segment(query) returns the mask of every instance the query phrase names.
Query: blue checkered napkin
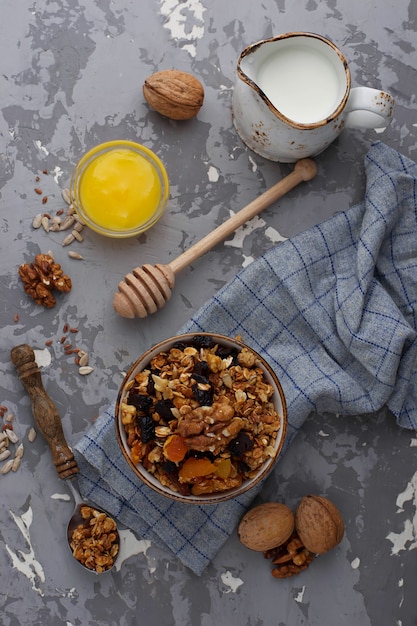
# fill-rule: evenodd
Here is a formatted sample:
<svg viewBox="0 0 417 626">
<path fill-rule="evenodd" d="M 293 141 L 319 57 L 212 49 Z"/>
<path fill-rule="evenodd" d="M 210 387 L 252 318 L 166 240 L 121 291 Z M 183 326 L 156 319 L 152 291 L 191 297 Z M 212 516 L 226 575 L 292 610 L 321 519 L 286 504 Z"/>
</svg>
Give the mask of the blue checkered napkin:
<svg viewBox="0 0 417 626">
<path fill-rule="evenodd" d="M 372 413 L 387 404 L 401 427 L 417 429 L 417 389 L 415 384 L 417 359 L 416 323 L 417 289 L 417 166 L 396 151 L 379 142 L 372 146 L 365 160 L 366 196 L 362 203 L 275 247 L 242 271 L 199 310 L 179 332 L 216 332 L 232 336 L 239 335 L 271 364 L 280 378 L 287 401 L 289 424 L 285 450 L 309 414 L 326 412 L 347 415 Z M 155 494 L 137 481 L 119 451 L 114 432 L 113 411 L 111 406 L 76 446 L 81 469 L 80 487 L 85 497 L 101 505 L 140 535 L 167 547 L 187 566 L 197 574 L 201 573 L 233 530 L 257 491 L 226 503 L 201 507 L 172 502 Z"/>
</svg>

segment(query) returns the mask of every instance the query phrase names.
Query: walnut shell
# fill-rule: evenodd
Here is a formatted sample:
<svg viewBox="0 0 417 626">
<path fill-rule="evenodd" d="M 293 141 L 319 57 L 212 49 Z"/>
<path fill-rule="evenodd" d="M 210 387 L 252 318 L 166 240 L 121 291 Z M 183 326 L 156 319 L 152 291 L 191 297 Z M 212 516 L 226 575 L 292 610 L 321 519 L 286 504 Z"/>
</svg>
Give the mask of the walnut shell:
<svg viewBox="0 0 417 626">
<path fill-rule="evenodd" d="M 317 554 L 323 554 L 339 544 L 344 534 L 344 524 L 340 512 L 334 504 L 325 497 L 314 495 L 307 495 L 302 498 L 297 507 L 295 517 L 295 524 L 297 532 L 306 549 Z"/>
<path fill-rule="evenodd" d="M 204 89 L 199 80 L 192 75 L 183 71 L 173 70 L 165 70 L 154 73 L 145 80 L 143 87 L 143 92 L 145 99 L 149 105 L 162 115 L 175 120 L 185 120 L 190 119 L 198 113 L 204 101 Z"/>
<path fill-rule="evenodd" d="M 250 549 L 257 551 L 264 551 L 269 550 L 278 546 L 285 542 L 291 535 L 294 529 L 294 515 L 290 508 L 283 504 L 274 502 L 269 502 L 254 507 L 247 512 L 242 518 L 238 527 L 238 533 L 241 543 Z"/>
</svg>

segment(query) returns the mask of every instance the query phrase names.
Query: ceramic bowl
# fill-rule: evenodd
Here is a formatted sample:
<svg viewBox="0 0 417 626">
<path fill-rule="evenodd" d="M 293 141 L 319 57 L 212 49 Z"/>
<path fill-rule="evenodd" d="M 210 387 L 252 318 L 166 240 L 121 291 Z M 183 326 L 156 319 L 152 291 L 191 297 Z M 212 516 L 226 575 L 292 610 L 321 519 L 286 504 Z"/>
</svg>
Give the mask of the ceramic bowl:
<svg viewBox="0 0 417 626">
<path fill-rule="evenodd" d="M 264 381 L 270 384 L 273 389 L 272 401 L 276 412 L 281 417 L 280 426 L 274 441 L 270 442 L 268 449 L 269 455 L 261 466 L 256 469 L 256 473 L 247 478 L 239 485 L 226 490 L 200 494 L 182 493 L 162 484 L 155 475 L 146 470 L 142 463 L 132 459 L 132 451 L 128 443 L 126 429 L 122 421 L 123 405 L 127 395 L 135 382 L 135 377 L 143 371 L 149 368 L 150 361 L 161 353 L 166 353 L 177 344 L 184 346 L 193 342 L 197 336 L 199 341 L 207 341 L 211 338 L 214 343 L 228 351 L 232 350 L 239 352 L 248 347 L 241 342 L 215 333 L 193 333 L 173 337 L 160 342 L 144 353 L 132 366 L 126 375 L 120 388 L 116 404 L 115 421 L 117 439 L 125 459 L 138 479 L 156 492 L 173 500 L 197 505 L 219 503 L 236 497 L 251 489 L 267 476 L 274 465 L 282 449 L 287 429 L 287 412 L 284 394 L 280 383 L 276 375 L 270 366 L 261 356 L 251 349 L 256 358 L 256 365 L 262 369 Z M 182 464 L 176 463 L 177 467 Z"/>
<path fill-rule="evenodd" d="M 148 148 L 138 143 L 125 140 L 115 140 L 98 145 L 85 154 L 78 162 L 72 173 L 69 187 L 72 204 L 83 223 L 101 235 L 114 238 L 124 238 L 136 236 L 151 228 L 161 217 L 165 211 L 169 196 L 169 181 L 165 167 L 156 154 Z"/>
</svg>

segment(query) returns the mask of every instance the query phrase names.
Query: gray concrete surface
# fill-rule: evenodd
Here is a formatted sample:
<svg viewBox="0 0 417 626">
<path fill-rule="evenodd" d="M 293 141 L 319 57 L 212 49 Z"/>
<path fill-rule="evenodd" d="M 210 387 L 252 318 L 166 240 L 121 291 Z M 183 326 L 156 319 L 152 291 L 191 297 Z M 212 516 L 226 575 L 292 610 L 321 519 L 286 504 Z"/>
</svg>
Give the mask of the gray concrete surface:
<svg viewBox="0 0 417 626">
<path fill-rule="evenodd" d="M 28 401 L 10 362 L 10 348 L 24 341 L 42 350 L 51 338 L 51 363 L 45 370 L 45 385 L 61 411 L 68 440 L 73 446 L 104 407 L 114 399 L 126 368 L 150 345 L 177 331 L 187 318 L 241 268 L 283 238 L 292 236 L 361 199 L 364 187 L 363 159 L 371 142 L 379 138 L 414 160 L 417 154 L 416 52 L 417 6 L 412 0 L 389 3 L 367 0 L 286 1 L 212 0 L 104 0 L 2 0 L 0 8 L 0 289 L 0 404 L 15 415 L 14 428 L 26 446 L 20 470 L 0 477 L 0 623 L 4 626 L 156 625 L 175 626 L 412 626 L 417 624 L 415 589 L 417 574 L 417 492 L 416 434 L 398 429 L 388 411 L 351 419 L 313 414 L 269 480 L 259 500 L 277 499 L 293 506 L 304 493 L 322 493 L 338 504 L 346 523 L 346 535 L 336 550 L 320 558 L 302 575 L 282 582 L 271 577 L 269 562 L 239 544 L 235 531 L 201 577 L 196 577 L 166 553 L 128 534 L 130 551 L 118 570 L 100 578 L 84 573 L 67 553 L 63 530 L 72 508 L 65 488 L 54 472 L 49 451 L 40 435 L 31 445 L 25 437 L 32 422 Z M 393 122 L 383 134 L 347 130 L 317 159 L 318 175 L 313 181 L 295 190 L 229 240 L 180 273 L 170 303 L 156 315 L 141 321 L 121 319 L 112 309 L 112 295 L 120 279 L 135 266 L 145 263 L 166 263 L 290 171 L 290 167 L 269 162 L 248 151 L 233 130 L 230 107 L 237 57 L 246 44 L 291 30 L 311 30 L 326 35 L 342 48 L 350 63 L 353 82 L 388 90 L 397 99 Z M 154 150 L 166 165 L 172 185 L 168 212 L 150 232 L 133 240 L 115 241 L 84 231 L 84 241 L 71 246 L 85 257 L 83 261 L 70 260 L 60 234 L 31 229 L 33 215 L 46 209 L 52 213 L 64 206 L 60 195 L 78 158 L 89 148 L 104 141 L 122 138 L 139 141 Z M 197 118 L 184 124 L 168 121 L 147 107 L 140 89 L 145 78 L 155 71 L 173 67 L 194 73 L 205 85 L 205 103 Z M 74 288 L 50 311 L 37 306 L 24 293 L 18 275 L 18 265 L 49 249 L 71 277 Z M 93 373 L 83 378 L 59 341 L 66 323 L 77 328 L 76 344 L 89 352 Z M 45 207 L 34 191 L 36 185 L 49 197 Z"/>
</svg>

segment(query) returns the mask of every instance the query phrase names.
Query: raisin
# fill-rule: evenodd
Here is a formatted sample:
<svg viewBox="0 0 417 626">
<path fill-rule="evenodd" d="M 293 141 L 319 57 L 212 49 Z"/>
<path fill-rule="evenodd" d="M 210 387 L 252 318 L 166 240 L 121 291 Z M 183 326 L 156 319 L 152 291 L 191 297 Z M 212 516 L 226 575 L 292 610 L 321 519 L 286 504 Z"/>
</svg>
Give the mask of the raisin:
<svg viewBox="0 0 417 626">
<path fill-rule="evenodd" d="M 235 348 L 230 348 L 226 346 L 222 346 L 218 346 L 217 354 L 220 358 L 224 359 L 230 356 L 234 357 L 233 358 L 232 365 L 236 365 L 238 361 L 237 362 L 237 357 L 240 351 Z"/>
<path fill-rule="evenodd" d="M 200 389 L 196 383 L 192 387 L 192 391 L 194 399 L 198 402 L 200 406 L 211 406 L 213 403 L 214 391 L 212 387 L 206 390 Z"/>
<path fill-rule="evenodd" d="M 207 361 L 201 361 L 196 363 L 192 372 L 192 377 L 198 382 L 206 384 L 209 383 L 209 376 L 210 372 Z"/>
<path fill-rule="evenodd" d="M 228 448 L 232 455 L 237 458 L 241 458 L 245 453 L 253 449 L 254 443 L 252 439 L 248 434 L 243 431 L 240 431 L 237 436 L 229 444 Z"/>
<path fill-rule="evenodd" d="M 129 396 L 127 400 L 127 404 L 135 406 L 136 409 L 141 412 L 146 413 L 148 412 L 152 405 L 152 398 L 146 395 L 141 394 L 132 392 Z"/>
<path fill-rule="evenodd" d="M 171 409 L 175 406 L 172 400 L 158 400 L 154 406 L 154 410 L 159 414 L 161 418 L 168 422 L 173 419 L 173 415 Z"/>
<path fill-rule="evenodd" d="M 178 342 L 180 341 L 173 343 L 173 348 L 183 351 L 189 344 L 188 344 L 184 342 Z"/>
<path fill-rule="evenodd" d="M 192 346 L 198 349 L 203 348 L 210 348 L 214 346 L 214 342 L 212 337 L 208 335 L 195 335 L 194 337 L 193 335 L 191 342 Z"/>
<path fill-rule="evenodd" d="M 137 422 L 139 427 L 140 433 L 141 443 L 147 443 L 155 438 L 155 422 L 149 414 L 145 414 L 137 417 Z"/>
<path fill-rule="evenodd" d="M 167 460 L 164 460 L 161 465 L 161 469 L 168 475 L 177 476 L 178 474 L 178 468 L 175 462 Z"/>
<path fill-rule="evenodd" d="M 156 374 L 156 376 L 159 372 L 153 369 L 151 369 L 146 390 L 150 397 L 155 395 L 155 384 L 153 379 L 152 374 Z"/>
</svg>

